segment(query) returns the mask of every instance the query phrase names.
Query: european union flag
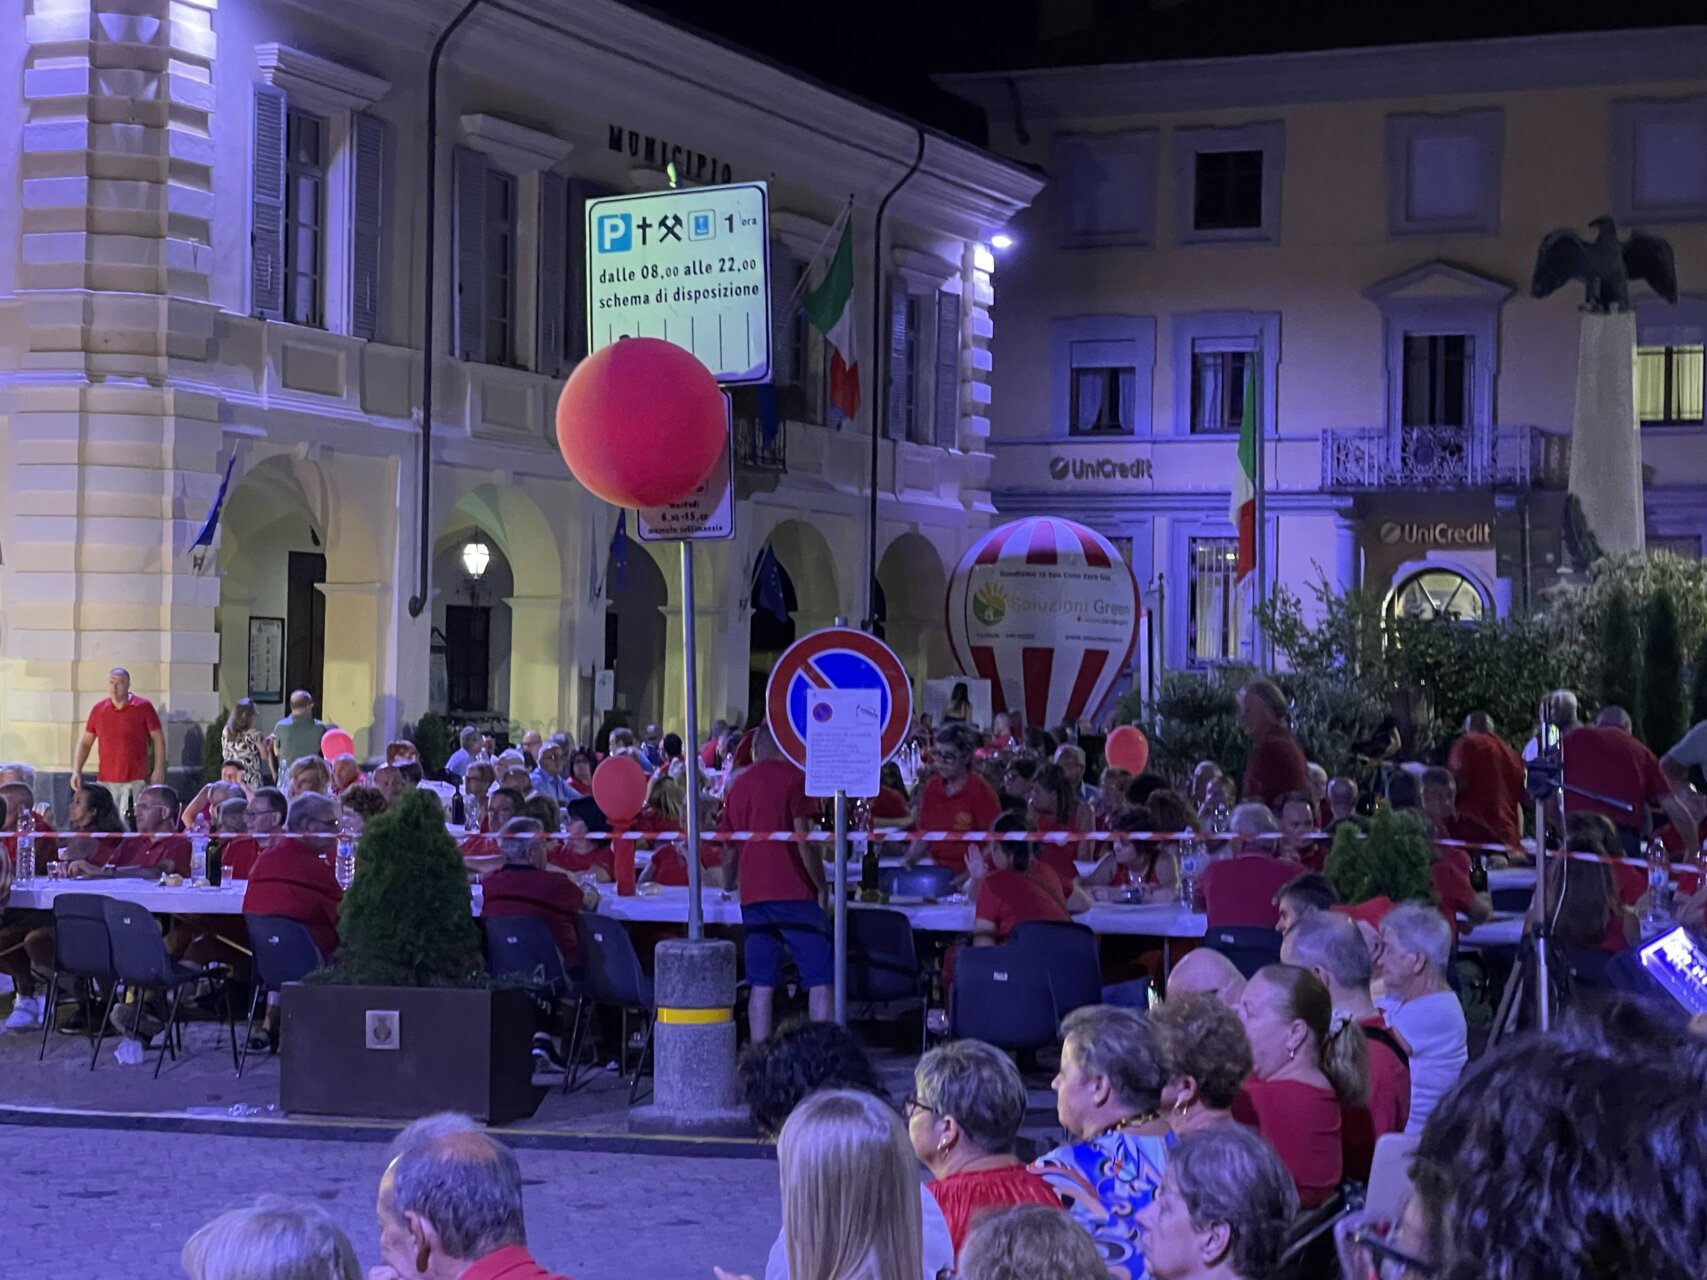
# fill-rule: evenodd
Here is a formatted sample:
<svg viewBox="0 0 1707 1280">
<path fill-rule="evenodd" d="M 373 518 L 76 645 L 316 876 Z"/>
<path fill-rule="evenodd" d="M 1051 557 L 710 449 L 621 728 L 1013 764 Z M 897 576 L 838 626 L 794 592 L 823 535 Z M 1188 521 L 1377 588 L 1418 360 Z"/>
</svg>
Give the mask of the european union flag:
<svg viewBox="0 0 1707 1280">
<path fill-rule="evenodd" d="M 762 552 L 755 570 L 755 589 L 753 598 L 755 606 L 772 614 L 778 622 L 787 623 L 789 615 L 781 565 L 771 548 L 767 545 Z"/>
<path fill-rule="evenodd" d="M 629 540 L 626 534 L 626 510 L 620 510 L 609 548 L 610 568 L 612 583 L 609 594 L 621 591 L 625 583 Z"/>
<path fill-rule="evenodd" d="M 227 495 L 230 480 L 235 461 L 235 452 L 229 460 L 220 485 L 200 531 L 192 543 L 190 547 L 210 547 L 217 529 L 222 507 Z"/>
</svg>

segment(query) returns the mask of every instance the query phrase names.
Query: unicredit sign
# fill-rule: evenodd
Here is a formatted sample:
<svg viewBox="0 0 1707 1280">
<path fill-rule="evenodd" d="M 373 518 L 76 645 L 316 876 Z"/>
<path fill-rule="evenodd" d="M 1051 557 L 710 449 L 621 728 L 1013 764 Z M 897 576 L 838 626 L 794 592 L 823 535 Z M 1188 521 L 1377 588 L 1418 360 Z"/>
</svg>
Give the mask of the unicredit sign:
<svg viewBox="0 0 1707 1280">
<path fill-rule="evenodd" d="M 1153 478 L 1152 463 L 1149 458 L 1117 459 L 1108 457 L 1098 458 L 1070 458 L 1057 455 L 1050 458 L 1048 468 L 1050 479 L 1057 482 L 1071 480 L 1115 480 L 1128 479 L 1149 480 Z"/>
<path fill-rule="evenodd" d="M 1380 542 L 1387 545 L 1403 544 L 1429 546 L 1486 546 L 1492 543 L 1491 523 L 1454 524 L 1446 522 L 1390 522 L 1380 524 L 1378 535 Z"/>
</svg>

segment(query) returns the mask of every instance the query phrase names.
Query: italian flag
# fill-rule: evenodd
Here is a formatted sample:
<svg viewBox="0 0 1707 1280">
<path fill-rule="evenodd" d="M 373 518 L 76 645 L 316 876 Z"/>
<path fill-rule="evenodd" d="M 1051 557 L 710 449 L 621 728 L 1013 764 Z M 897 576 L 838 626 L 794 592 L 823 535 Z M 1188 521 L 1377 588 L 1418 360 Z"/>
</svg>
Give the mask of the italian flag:
<svg viewBox="0 0 1707 1280">
<path fill-rule="evenodd" d="M 845 221 L 837 247 L 823 280 L 806 297 L 804 307 L 810 322 L 824 334 L 831 348 L 828 393 L 831 404 L 850 420 L 857 415 L 860 405 L 859 373 L 854 338 L 855 328 L 852 301 L 854 276 L 850 217 Z"/>
<path fill-rule="evenodd" d="M 1239 468 L 1232 491 L 1230 517 L 1237 530 L 1236 580 L 1242 583 L 1256 568 L 1256 466 L 1259 443 L 1257 424 L 1255 364 L 1257 355 L 1253 352 L 1248 358 L 1237 452 Z"/>
</svg>

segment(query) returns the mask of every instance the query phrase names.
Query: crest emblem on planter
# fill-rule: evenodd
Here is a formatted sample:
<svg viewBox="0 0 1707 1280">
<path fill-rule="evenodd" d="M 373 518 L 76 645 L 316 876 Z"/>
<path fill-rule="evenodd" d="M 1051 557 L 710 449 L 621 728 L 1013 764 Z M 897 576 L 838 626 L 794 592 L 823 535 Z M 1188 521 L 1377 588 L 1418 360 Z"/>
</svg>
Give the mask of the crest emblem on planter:
<svg viewBox="0 0 1707 1280">
<path fill-rule="evenodd" d="M 400 1047 L 400 1020 L 398 1010 L 367 1010 L 366 1015 L 366 1049 L 397 1051 Z"/>
</svg>

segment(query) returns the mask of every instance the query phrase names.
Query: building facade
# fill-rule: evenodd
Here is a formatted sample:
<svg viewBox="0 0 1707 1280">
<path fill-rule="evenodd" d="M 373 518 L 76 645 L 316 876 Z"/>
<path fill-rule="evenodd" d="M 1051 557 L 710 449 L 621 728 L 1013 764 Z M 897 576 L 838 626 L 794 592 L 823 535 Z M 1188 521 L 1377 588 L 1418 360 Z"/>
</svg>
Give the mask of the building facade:
<svg viewBox="0 0 1707 1280">
<path fill-rule="evenodd" d="M 986 108 L 995 149 L 1046 168 L 1051 186 L 1017 224 L 1018 243 L 1003 260 L 993 489 L 1000 512 L 1077 514 L 1129 549 L 1167 668 L 1192 669 L 1250 654 L 1254 631 L 1232 580 L 1235 530 L 1229 517 L 1239 427 L 1249 399 L 1263 443 L 1265 580 L 1312 602 L 1313 583 L 1373 588 L 1395 609 L 1471 614 L 1522 609 L 1558 578 L 1578 345 L 1577 285 L 1541 302 L 1527 296 L 1540 238 L 1605 213 L 1671 240 L 1683 297 L 1671 307 L 1638 286 L 1638 395 L 1648 544 L 1699 556 L 1707 529 L 1707 431 L 1702 424 L 1702 357 L 1707 301 L 1707 30 L 1696 28 L 947 77 L 945 84 Z"/>
<path fill-rule="evenodd" d="M 776 384 L 736 395 L 737 538 L 698 549 L 701 716 L 744 714 L 775 651 L 797 633 L 865 612 L 870 406 L 888 407 L 878 466 L 877 614 L 918 677 L 947 671 L 939 614 L 947 571 L 990 519 L 992 234 L 1029 202 L 1042 181 L 1018 165 L 934 134 L 610 0 L 480 4 L 447 48 L 439 93 L 433 338 L 423 340 L 428 52 L 461 0 L 9 0 L 0 60 L 0 341 L 0 755 L 62 770 L 109 667 L 123 664 L 166 717 L 174 765 L 198 763 L 194 730 L 246 695 L 269 722 L 299 685 L 368 752 L 429 709 L 502 727 L 589 730 L 609 701 L 640 720 L 681 721 L 681 611 L 674 548 L 634 541 L 634 525 L 574 483 L 554 446 L 553 413 L 561 382 L 585 349 L 583 202 L 607 192 L 756 179 L 770 183 Z M 824 344 L 800 312 L 851 198 L 863 410 L 843 424 L 826 404 Z M 422 522 L 422 376 L 425 347 L 433 370 L 430 495 Z M 192 546 L 226 474 L 230 483 L 211 548 Z M 753 571 L 768 548 L 781 570 L 756 591 Z M 877 245 L 877 205 L 897 185 Z"/>
</svg>

